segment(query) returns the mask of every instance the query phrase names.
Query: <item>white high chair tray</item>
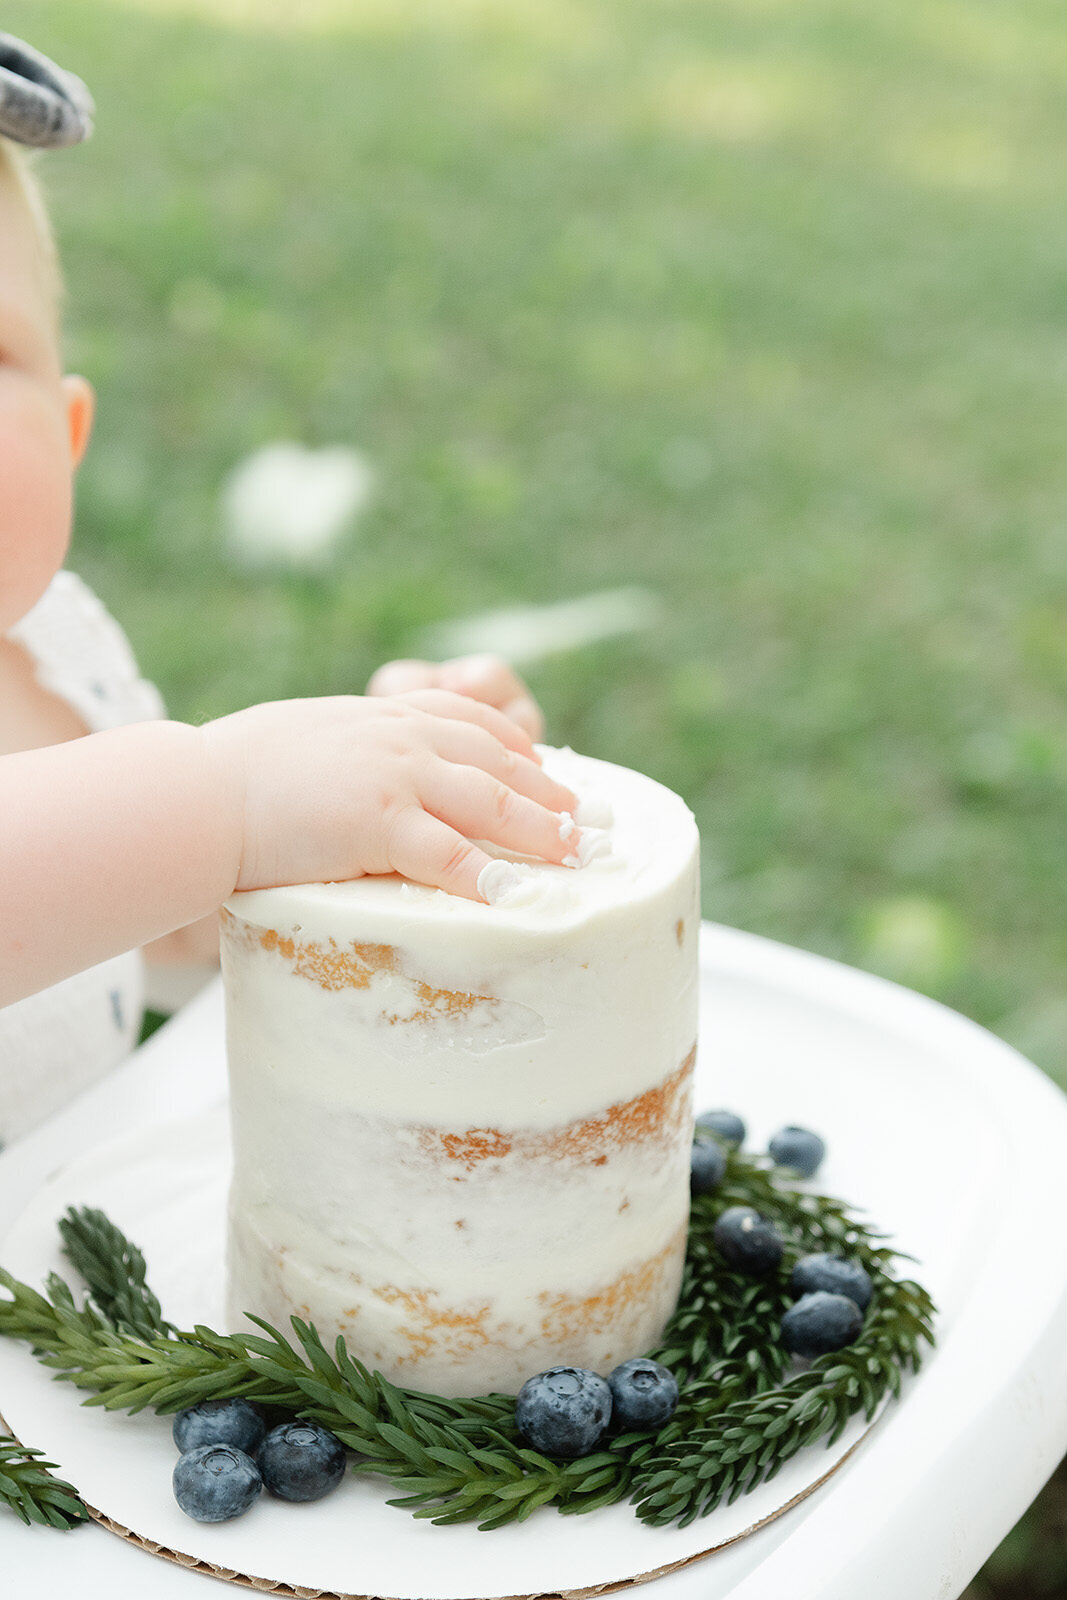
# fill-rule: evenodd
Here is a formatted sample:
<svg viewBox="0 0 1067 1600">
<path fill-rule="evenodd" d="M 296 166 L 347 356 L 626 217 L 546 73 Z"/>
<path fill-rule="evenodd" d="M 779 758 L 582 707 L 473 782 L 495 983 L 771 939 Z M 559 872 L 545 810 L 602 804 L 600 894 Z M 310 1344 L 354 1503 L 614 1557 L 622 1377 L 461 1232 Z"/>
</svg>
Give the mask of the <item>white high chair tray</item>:
<svg viewBox="0 0 1067 1600">
<path fill-rule="evenodd" d="M 982 1029 L 918 996 L 836 964 L 730 930 L 705 927 L 698 1105 L 727 1104 L 747 1118 L 752 1149 L 787 1121 L 817 1128 L 830 1145 L 817 1185 L 867 1210 L 918 1263 L 913 1270 L 940 1305 L 938 1348 L 852 1456 L 809 1498 L 740 1541 L 654 1581 L 664 1600 L 761 1600 L 786 1593 L 794 1600 L 921 1600 L 955 1596 L 1040 1488 L 1067 1445 L 1067 1264 L 1057 1246 L 1067 1189 L 1067 1101 L 1036 1069 Z M 166 1147 L 169 1127 L 210 1112 L 225 1096 L 221 991 L 215 983 L 154 1037 L 126 1066 L 0 1159 L 0 1261 L 24 1277 L 41 1237 L 41 1212 L 110 1145 L 132 1173 L 140 1156 Z M 20 1578 L 43 1592 L 120 1600 L 148 1594 L 188 1600 L 201 1577 L 91 1527 L 65 1535 L 6 1519 L 0 1527 L 0 1566 L 16 1592 Z M 702 1542 L 672 1546 L 673 1530 L 657 1530 L 661 1561 L 620 1571 L 612 1545 L 619 1526 L 601 1515 L 563 1520 L 544 1512 L 520 1531 L 528 1537 L 546 1520 L 585 1542 L 579 1571 L 554 1578 L 556 1594 L 684 1561 Z M 5 1343 L 0 1350 L 0 1408 L 16 1428 L 40 1373 L 25 1347 Z M 444 1561 L 450 1538 L 470 1529 L 431 1529 L 390 1510 L 397 1541 L 436 1541 Z M 402 1594 L 379 1569 L 362 1580 L 356 1522 L 349 1593 Z M 480 1590 L 457 1583 L 436 1593 L 530 1593 L 532 1580 Z M 806 1483 L 816 1480 L 838 1457 L 815 1449 Z M 160 1421 L 100 1418 L 140 1436 Z M 54 1390 L 54 1402 L 77 1409 L 78 1393 L 64 1384 Z M 190 1523 L 183 1550 L 200 1555 L 199 1527 Z M 26 1430 L 26 1441 L 57 1456 L 55 1442 Z M 151 1278 L 166 1289 L 145 1237 Z M 487 1554 L 502 1535 L 476 1535 Z M 711 1517 L 703 1547 L 719 1542 Z M 602 1579 L 596 1579 L 598 1544 L 605 1551 Z M 249 1562 L 241 1570 L 267 1575 L 271 1568 Z"/>
</svg>

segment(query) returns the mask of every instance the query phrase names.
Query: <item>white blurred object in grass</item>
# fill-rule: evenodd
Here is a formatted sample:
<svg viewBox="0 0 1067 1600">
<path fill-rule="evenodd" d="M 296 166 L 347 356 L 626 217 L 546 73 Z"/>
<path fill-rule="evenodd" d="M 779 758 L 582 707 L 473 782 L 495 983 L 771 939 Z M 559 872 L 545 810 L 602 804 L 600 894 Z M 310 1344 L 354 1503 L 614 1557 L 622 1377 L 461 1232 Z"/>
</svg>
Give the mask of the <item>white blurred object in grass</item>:
<svg viewBox="0 0 1067 1600">
<path fill-rule="evenodd" d="M 263 447 L 241 461 L 231 472 L 222 490 L 225 552 L 234 564 L 249 569 L 320 570 L 329 564 L 345 534 L 370 497 L 374 473 L 365 458 L 347 445 L 312 449 L 293 442 L 278 441 Z"/>
<path fill-rule="evenodd" d="M 528 663 L 609 638 L 645 631 L 659 625 L 664 614 L 661 598 L 648 588 L 633 586 L 608 590 L 544 606 L 512 606 L 434 625 L 422 631 L 417 642 L 420 652 L 433 659 L 484 653 L 499 655 L 516 664 Z"/>
</svg>

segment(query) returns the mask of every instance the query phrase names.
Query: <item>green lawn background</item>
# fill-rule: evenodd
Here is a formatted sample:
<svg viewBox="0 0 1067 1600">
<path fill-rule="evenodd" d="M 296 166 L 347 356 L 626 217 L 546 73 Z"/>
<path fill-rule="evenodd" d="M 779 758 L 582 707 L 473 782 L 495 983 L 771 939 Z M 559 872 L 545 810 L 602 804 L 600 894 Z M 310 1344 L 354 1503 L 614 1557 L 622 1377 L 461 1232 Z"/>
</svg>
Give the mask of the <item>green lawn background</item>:
<svg viewBox="0 0 1067 1600">
<path fill-rule="evenodd" d="M 43 163 L 67 265 L 69 361 L 98 385 L 99 426 L 81 478 L 74 564 L 112 604 L 176 715 L 200 720 L 258 698 L 359 688 L 380 661 L 409 651 L 425 625 L 516 600 L 543 603 L 634 582 L 663 596 L 663 622 L 650 633 L 573 652 L 530 670 L 554 740 L 650 771 L 688 798 L 703 830 L 705 915 L 900 977 L 999 1030 L 1067 1084 L 1067 455 L 1064 422 L 1067 387 L 1067 21 L 1053 0 L 897 0 L 893 6 L 798 0 L 11 0 L 0 22 L 85 76 L 99 103 L 95 139 Z M 227 567 L 219 545 L 219 485 L 242 455 L 276 438 L 355 445 L 373 461 L 381 488 L 330 580 L 247 577 Z"/>
</svg>

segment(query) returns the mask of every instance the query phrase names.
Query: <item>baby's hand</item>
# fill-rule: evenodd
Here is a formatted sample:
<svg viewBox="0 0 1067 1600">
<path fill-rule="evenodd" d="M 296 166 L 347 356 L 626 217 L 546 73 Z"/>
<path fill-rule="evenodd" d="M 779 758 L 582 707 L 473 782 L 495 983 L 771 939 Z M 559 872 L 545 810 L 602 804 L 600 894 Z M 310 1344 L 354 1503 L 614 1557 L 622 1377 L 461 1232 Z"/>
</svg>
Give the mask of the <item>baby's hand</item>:
<svg viewBox="0 0 1067 1600">
<path fill-rule="evenodd" d="M 457 693 L 432 689 L 385 698 L 336 697 L 262 704 L 205 725 L 201 731 L 233 812 L 241 850 L 234 881 L 240 890 L 311 881 L 331 881 L 392 872 L 479 901 L 478 876 L 491 858 L 470 840 L 486 840 L 508 850 L 559 863 L 576 849 L 573 832 L 565 844 L 560 837 L 560 813 L 575 809 L 575 795 L 544 773 L 528 736 L 503 712 Z"/>
<path fill-rule="evenodd" d="M 471 655 L 437 664 L 418 660 L 399 660 L 388 663 L 379 669 L 370 680 L 367 693 L 374 696 L 399 694 L 421 689 L 443 689 L 472 698 L 500 710 L 533 739 L 538 741 L 543 735 L 544 719 L 541 711 L 526 685 L 502 658 L 491 655 Z"/>
</svg>

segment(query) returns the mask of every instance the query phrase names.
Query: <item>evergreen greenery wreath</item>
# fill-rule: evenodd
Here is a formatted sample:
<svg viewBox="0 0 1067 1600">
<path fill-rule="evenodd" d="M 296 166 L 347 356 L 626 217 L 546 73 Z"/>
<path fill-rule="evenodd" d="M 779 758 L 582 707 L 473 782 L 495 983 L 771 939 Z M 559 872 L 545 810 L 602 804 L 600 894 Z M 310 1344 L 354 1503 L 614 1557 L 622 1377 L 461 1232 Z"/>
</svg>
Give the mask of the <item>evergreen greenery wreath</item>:
<svg viewBox="0 0 1067 1600">
<path fill-rule="evenodd" d="M 872 1419 L 886 1394 L 898 1395 L 904 1373 L 918 1369 L 924 1343 L 932 1343 L 933 1303 L 917 1282 L 893 1274 L 894 1252 L 839 1201 L 798 1187 L 767 1160 L 730 1150 L 725 1176 L 715 1193 L 693 1201 L 686 1266 L 679 1304 L 660 1346 L 649 1354 L 675 1371 L 681 1392 L 678 1409 L 658 1433 L 620 1433 L 594 1454 L 564 1463 L 527 1448 L 515 1428 L 513 1395 L 449 1399 L 394 1386 L 349 1355 L 340 1339 L 331 1355 L 313 1328 L 293 1318 L 294 1341 L 256 1318 L 263 1335 L 221 1335 L 201 1325 L 183 1333 L 167 1322 L 147 1284 L 143 1256 L 99 1210 L 72 1210 L 60 1224 L 67 1254 L 89 1287 L 81 1306 L 64 1280 L 52 1273 L 43 1296 L 0 1268 L 0 1334 L 30 1342 L 38 1359 L 92 1396 L 84 1403 L 135 1412 L 148 1407 L 169 1414 L 203 1400 L 239 1395 L 313 1419 L 330 1428 L 356 1456 L 354 1471 L 384 1476 L 401 1493 L 389 1502 L 437 1523 L 475 1522 L 484 1530 L 523 1520 L 540 1505 L 553 1504 L 561 1514 L 580 1514 L 629 1498 L 641 1521 L 685 1526 L 769 1479 L 801 1449 L 821 1439 L 832 1445 L 855 1414 Z M 861 1262 L 873 1280 L 874 1295 L 855 1343 L 808 1363 L 795 1363 L 779 1340 L 780 1319 L 791 1302 L 788 1276 L 797 1257 L 814 1252 L 841 1253 Z M 69 1528 L 86 1515 L 73 1489 L 50 1476 L 37 1454 L 0 1435 L 0 1501 L 28 1520 Z M 781 1270 L 759 1280 L 730 1271 L 715 1248 L 712 1229 L 721 1211 L 733 1205 L 749 1205 L 777 1225 L 787 1243 Z"/>
</svg>

